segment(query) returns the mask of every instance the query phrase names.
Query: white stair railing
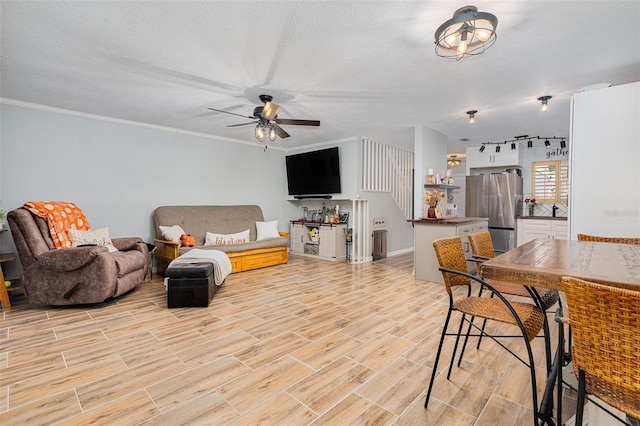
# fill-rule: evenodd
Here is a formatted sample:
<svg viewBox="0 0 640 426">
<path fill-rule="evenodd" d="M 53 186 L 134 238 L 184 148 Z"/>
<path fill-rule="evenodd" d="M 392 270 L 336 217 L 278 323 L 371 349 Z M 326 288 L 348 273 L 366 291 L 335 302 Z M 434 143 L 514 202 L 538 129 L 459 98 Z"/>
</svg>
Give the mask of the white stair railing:
<svg viewBox="0 0 640 426">
<path fill-rule="evenodd" d="M 362 191 L 379 191 L 390 192 L 396 203 L 407 219 L 412 218 L 412 200 L 414 157 L 414 152 L 364 139 L 362 139 Z"/>
</svg>

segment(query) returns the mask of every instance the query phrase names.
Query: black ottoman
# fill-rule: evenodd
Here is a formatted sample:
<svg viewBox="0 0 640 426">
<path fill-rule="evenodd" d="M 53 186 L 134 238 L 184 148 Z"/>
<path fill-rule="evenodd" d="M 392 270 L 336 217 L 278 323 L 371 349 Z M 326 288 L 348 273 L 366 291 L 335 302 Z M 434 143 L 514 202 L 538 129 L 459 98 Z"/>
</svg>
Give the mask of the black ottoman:
<svg viewBox="0 0 640 426">
<path fill-rule="evenodd" d="M 210 301 L 218 289 L 214 282 L 213 271 L 213 265 L 207 261 L 202 263 L 183 264 L 172 266 L 166 269 L 165 277 L 168 277 L 168 293 L 167 298 L 168 308 L 191 307 L 208 307 Z"/>
</svg>

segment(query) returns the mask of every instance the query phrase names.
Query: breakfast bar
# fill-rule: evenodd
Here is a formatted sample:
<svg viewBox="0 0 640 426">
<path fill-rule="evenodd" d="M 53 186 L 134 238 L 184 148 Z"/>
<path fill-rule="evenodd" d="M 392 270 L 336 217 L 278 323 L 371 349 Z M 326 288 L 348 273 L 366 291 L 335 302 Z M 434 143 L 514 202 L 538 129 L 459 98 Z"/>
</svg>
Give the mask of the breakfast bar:
<svg viewBox="0 0 640 426">
<path fill-rule="evenodd" d="M 414 225 L 414 274 L 416 279 L 439 283 L 443 283 L 442 275 L 439 270 L 439 264 L 434 251 L 432 243 L 436 239 L 460 236 L 462 239 L 466 257 L 470 258 L 471 249 L 466 236 L 472 233 L 488 231 L 488 218 L 478 217 L 457 217 L 455 218 L 425 219 L 427 218 L 407 220 Z M 468 262 L 468 266 L 471 272 L 475 270 L 475 264 L 472 262 Z"/>
</svg>

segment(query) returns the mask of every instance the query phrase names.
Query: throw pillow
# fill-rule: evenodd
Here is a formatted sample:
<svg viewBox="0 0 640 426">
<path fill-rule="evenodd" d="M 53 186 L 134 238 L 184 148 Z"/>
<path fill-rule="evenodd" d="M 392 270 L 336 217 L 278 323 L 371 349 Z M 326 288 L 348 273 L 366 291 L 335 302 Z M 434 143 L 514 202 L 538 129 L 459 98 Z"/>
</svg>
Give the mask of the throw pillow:
<svg viewBox="0 0 640 426">
<path fill-rule="evenodd" d="M 167 240 L 175 242 L 180 242 L 180 238 L 182 234 L 187 234 L 178 224 L 173 226 L 159 226 L 162 236 Z"/>
<path fill-rule="evenodd" d="M 250 230 L 248 229 L 239 233 L 231 234 L 219 234 L 207 232 L 206 234 L 205 245 L 218 245 L 237 244 L 248 243 L 250 240 Z"/>
<path fill-rule="evenodd" d="M 106 246 L 110 252 L 114 252 L 118 251 L 113 245 L 109 235 L 109 227 L 103 227 L 85 231 L 73 229 L 69 229 L 67 232 L 72 242 L 73 247 L 88 244 L 92 244 L 100 246 Z"/>
<path fill-rule="evenodd" d="M 197 244 L 194 237 L 188 234 L 182 234 L 180 238 L 181 241 L 183 246 L 188 247 L 193 247 Z"/>
<path fill-rule="evenodd" d="M 271 238 L 277 238 L 280 236 L 278 230 L 278 220 L 267 222 L 256 222 L 257 236 L 256 240 L 258 241 Z"/>
</svg>

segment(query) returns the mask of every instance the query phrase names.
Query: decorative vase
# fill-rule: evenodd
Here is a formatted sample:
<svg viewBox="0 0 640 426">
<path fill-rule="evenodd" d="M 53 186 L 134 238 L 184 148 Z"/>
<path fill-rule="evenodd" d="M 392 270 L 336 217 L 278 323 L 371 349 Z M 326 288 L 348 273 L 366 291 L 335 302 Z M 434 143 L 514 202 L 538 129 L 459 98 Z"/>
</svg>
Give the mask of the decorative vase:
<svg viewBox="0 0 640 426">
<path fill-rule="evenodd" d="M 528 208 L 529 212 L 529 216 L 534 216 L 534 214 L 535 204 L 529 204 Z"/>
<path fill-rule="evenodd" d="M 436 211 L 437 210 L 433 207 L 429 207 L 427 213 L 427 217 L 430 218 L 437 218 Z"/>
</svg>

